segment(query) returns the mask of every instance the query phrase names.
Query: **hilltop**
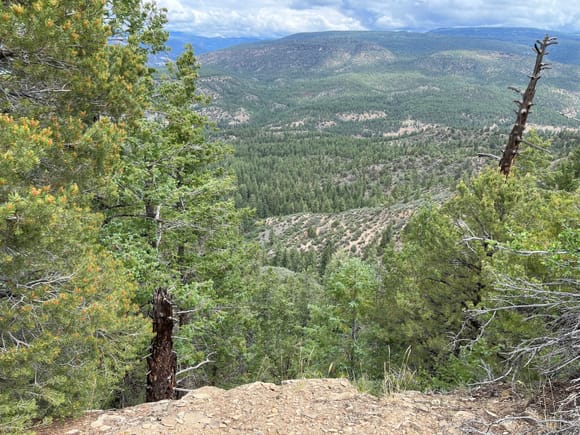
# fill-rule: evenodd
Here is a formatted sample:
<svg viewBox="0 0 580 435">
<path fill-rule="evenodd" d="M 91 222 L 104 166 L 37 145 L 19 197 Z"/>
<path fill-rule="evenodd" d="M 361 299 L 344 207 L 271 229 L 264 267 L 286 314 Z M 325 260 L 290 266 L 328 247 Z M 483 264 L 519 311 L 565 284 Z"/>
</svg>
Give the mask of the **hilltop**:
<svg viewBox="0 0 580 435">
<path fill-rule="evenodd" d="M 454 28 L 452 29 L 439 29 L 424 33 L 400 31 L 338 31 L 297 34 L 274 40 L 258 41 L 250 41 L 241 45 L 233 45 L 216 50 L 207 50 L 199 57 L 202 65 L 240 74 L 265 79 L 272 79 L 288 76 L 305 76 L 313 73 L 330 74 L 342 71 L 379 68 L 389 64 L 410 61 L 442 52 L 455 50 L 495 53 L 512 56 L 531 56 L 530 44 L 548 34 L 558 37 L 560 46 L 552 48 L 550 55 L 552 61 L 572 65 L 580 65 L 580 56 L 577 51 L 580 46 L 580 36 L 540 29 L 516 28 Z M 413 66 L 412 62 L 402 68 Z"/>
</svg>

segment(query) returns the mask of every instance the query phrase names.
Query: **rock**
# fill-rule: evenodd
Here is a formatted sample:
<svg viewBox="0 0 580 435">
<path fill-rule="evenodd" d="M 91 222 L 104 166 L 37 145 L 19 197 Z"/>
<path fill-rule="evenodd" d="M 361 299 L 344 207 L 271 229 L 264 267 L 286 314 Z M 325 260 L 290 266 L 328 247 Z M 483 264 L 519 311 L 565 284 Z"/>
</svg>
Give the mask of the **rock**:
<svg viewBox="0 0 580 435">
<path fill-rule="evenodd" d="M 176 418 L 172 416 L 167 416 L 169 417 L 163 417 L 161 420 L 161 424 L 166 427 L 172 428 L 176 426 L 177 425 Z"/>
<path fill-rule="evenodd" d="M 355 387 L 343 379 L 289 380 L 281 385 L 277 385 L 259 382 L 225 391 L 214 387 L 205 387 L 190 393 L 179 401 L 166 401 L 159 403 L 146 403 L 135 407 L 85 416 L 75 421 L 39 431 L 39 435 L 51 435 L 58 434 L 73 435 L 106 433 L 131 435 L 188 434 L 219 435 L 226 433 L 239 434 L 258 434 L 275 433 L 292 434 L 315 433 L 338 433 L 359 435 L 374 434 L 461 434 L 461 428 L 474 428 L 481 431 L 494 420 L 503 418 L 514 412 L 515 398 L 508 408 L 505 403 L 481 397 L 475 402 L 469 400 L 464 394 L 426 395 L 416 392 L 394 394 L 381 398 L 358 393 Z M 505 422 L 497 429 L 511 433 L 537 433 L 542 432 L 529 422 L 520 419 L 509 424 Z M 519 409 L 525 409 L 525 402 L 518 402 Z"/>
</svg>

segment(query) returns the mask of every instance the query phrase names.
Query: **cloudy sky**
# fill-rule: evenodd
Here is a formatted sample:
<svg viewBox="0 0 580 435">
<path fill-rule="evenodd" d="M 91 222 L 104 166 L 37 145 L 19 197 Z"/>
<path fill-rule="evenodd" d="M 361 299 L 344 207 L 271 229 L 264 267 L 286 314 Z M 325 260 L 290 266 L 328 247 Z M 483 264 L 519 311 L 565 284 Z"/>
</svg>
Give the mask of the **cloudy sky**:
<svg viewBox="0 0 580 435">
<path fill-rule="evenodd" d="M 277 37 L 300 32 L 339 30 L 397 30 L 402 29 L 422 31 L 440 27 L 469 26 L 517 26 L 534 27 L 580 34 L 580 2 L 576 0 L 158 0 L 159 5 L 168 9 L 169 29 L 190 32 L 198 35 L 212 37 L 218 36 L 231 37 L 248 36 Z"/>
</svg>

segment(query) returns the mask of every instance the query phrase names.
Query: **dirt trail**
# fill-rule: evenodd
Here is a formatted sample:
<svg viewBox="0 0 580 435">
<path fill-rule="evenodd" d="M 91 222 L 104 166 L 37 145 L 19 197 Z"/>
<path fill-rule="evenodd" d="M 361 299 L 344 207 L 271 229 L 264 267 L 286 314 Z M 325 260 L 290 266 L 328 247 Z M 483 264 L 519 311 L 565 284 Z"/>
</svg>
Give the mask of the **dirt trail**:
<svg viewBox="0 0 580 435">
<path fill-rule="evenodd" d="M 228 391 L 213 387 L 204 387 L 190 393 L 181 400 L 144 404 L 120 410 L 94 411 L 79 419 L 53 425 L 38 432 L 43 435 L 52 434 L 78 435 L 83 434 L 205 434 L 347 434 L 450 434 L 473 433 L 500 434 L 534 434 L 540 432 L 530 419 L 502 419 L 510 415 L 537 417 L 522 399 L 514 397 L 509 389 L 494 392 L 492 397 L 471 397 L 467 395 L 449 394 L 445 395 L 405 392 L 379 398 L 360 392 L 345 379 L 310 379 L 286 381 L 281 385 L 259 382 L 238 387 Z"/>
</svg>

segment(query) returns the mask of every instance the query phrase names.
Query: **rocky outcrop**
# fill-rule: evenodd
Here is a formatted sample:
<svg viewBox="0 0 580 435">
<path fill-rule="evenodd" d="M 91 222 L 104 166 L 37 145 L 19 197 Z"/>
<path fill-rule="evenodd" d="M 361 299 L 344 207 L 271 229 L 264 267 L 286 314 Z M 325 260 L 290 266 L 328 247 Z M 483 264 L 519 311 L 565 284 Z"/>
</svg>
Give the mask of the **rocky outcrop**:
<svg viewBox="0 0 580 435">
<path fill-rule="evenodd" d="M 193 391 L 180 400 L 169 400 L 145 404 L 120 410 L 91 412 L 81 419 L 45 428 L 38 433 L 75 435 L 88 434 L 234 434 L 422 434 L 452 434 L 471 433 L 504 434 L 540 433 L 532 421 L 535 415 L 521 398 L 516 397 L 508 387 L 483 397 L 474 398 L 468 395 L 450 394 L 424 394 L 412 391 L 394 394 L 381 398 L 360 392 L 346 379 L 308 379 L 286 381 L 280 385 L 258 382 L 238 387 L 228 391 L 213 387 L 204 387 Z M 514 419 L 508 417 L 516 414 L 521 417 Z"/>
</svg>

